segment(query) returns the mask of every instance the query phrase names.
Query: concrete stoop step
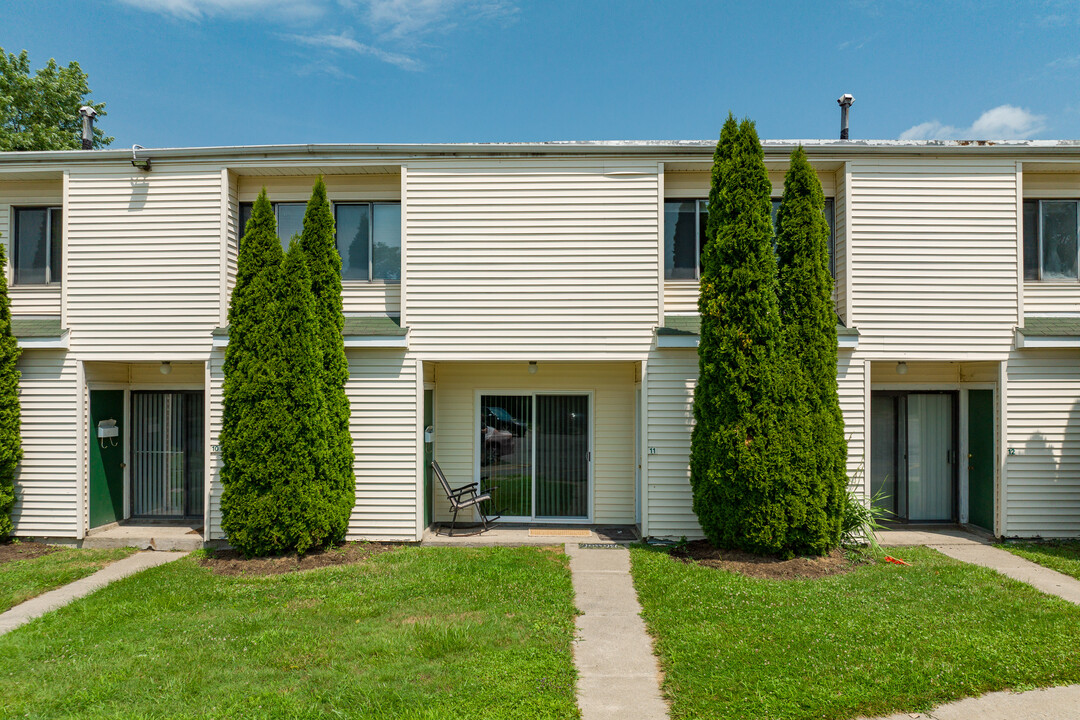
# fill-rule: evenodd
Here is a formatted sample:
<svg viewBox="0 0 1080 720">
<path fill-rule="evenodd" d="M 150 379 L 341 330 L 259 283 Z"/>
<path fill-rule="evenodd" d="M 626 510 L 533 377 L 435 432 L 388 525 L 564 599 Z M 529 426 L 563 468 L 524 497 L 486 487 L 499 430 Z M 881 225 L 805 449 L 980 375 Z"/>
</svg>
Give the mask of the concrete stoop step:
<svg viewBox="0 0 1080 720">
<path fill-rule="evenodd" d="M 182 551 L 187 552 L 204 548 L 204 540 L 199 529 L 187 526 L 117 525 L 88 533 L 82 542 L 82 548 L 99 549 L 108 549 L 134 547 L 143 550 L 170 551 Z"/>
</svg>

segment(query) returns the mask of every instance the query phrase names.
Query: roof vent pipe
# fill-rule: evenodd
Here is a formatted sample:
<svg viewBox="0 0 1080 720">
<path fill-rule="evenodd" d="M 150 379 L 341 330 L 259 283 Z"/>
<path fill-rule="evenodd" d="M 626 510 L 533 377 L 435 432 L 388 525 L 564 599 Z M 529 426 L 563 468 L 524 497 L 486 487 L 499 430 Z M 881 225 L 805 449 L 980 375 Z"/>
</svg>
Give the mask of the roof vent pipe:
<svg viewBox="0 0 1080 720">
<path fill-rule="evenodd" d="M 841 125 L 840 140 L 849 140 L 849 111 L 851 106 L 854 102 L 854 97 L 850 94 L 843 94 L 837 101 L 841 109 Z"/>
<path fill-rule="evenodd" d="M 91 150 L 93 146 L 93 127 L 94 119 L 98 113 L 93 107 L 88 105 L 80 107 L 79 111 L 82 118 L 82 150 Z"/>
</svg>

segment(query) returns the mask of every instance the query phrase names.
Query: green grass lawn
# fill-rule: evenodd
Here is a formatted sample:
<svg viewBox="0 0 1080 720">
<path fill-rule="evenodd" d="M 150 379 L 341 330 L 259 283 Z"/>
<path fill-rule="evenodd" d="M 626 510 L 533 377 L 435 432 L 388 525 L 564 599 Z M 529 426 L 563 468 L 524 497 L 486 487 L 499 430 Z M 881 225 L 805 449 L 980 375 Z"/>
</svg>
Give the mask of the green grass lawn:
<svg viewBox="0 0 1080 720">
<path fill-rule="evenodd" d="M 577 718 L 572 650 L 575 611 L 567 559 L 561 551 L 541 548 L 402 548 L 356 564 L 264 577 L 215 576 L 192 556 L 133 576 L 0 638 L 0 665 L 6 673 L 0 691 L 0 715 L 24 717 L 253 718 Z"/>
<path fill-rule="evenodd" d="M 0 563 L 0 613 L 22 602 L 91 574 L 113 562 L 133 554 L 136 550 L 128 548 L 103 550 L 65 548 L 45 555 L 29 559 Z"/>
<path fill-rule="evenodd" d="M 1080 541 L 1048 541 L 1040 543 L 1014 543 L 1000 544 L 996 546 L 1021 557 L 1080 580 Z"/>
<path fill-rule="evenodd" d="M 665 690 L 672 703 L 672 718 L 848 718 L 927 710 L 941 703 L 990 691 L 1080 682 L 1080 608 L 983 568 L 960 563 L 926 548 L 898 548 L 889 551 L 914 564 L 908 568 L 885 563 L 866 565 L 851 573 L 818 580 L 762 580 L 676 561 L 656 549 L 632 549 L 633 574 L 644 614 L 666 674 Z"/>
</svg>

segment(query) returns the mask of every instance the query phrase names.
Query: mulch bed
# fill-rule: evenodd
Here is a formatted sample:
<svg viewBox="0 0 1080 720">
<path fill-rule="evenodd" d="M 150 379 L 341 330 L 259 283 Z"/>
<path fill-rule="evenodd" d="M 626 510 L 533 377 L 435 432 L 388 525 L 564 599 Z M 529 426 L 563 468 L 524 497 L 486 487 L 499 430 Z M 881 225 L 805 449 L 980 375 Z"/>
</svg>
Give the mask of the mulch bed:
<svg viewBox="0 0 1080 720">
<path fill-rule="evenodd" d="M 29 559 L 49 554 L 58 551 L 59 547 L 31 541 L 18 541 L 11 540 L 4 542 L 0 542 L 0 564 L 13 561 Z"/>
<path fill-rule="evenodd" d="M 215 574 L 229 576 L 269 576 L 309 570 L 324 567 L 354 564 L 362 562 L 376 555 L 395 550 L 401 545 L 388 543 L 368 543 L 352 542 L 322 550 L 313 551 L 301 556 L 292 553 L 282 556 L 246 558 L 236 550 L 221 550 L 211 551 L 199 561 L 202 566 L 212 569 Z"/>
<path fill-rule="evenodd" d="M 841 549 L 834 549 L 829 555 L 818 557 L 795 557 L 787 560 L 773 556 L 761 556 L 735 550 L 720 550 L 704 539 L 671 549 L 670 556 L 684 562 L 692 562 L 704 566 L 737 572 L 749 577 L 780 580 L 789 579 L 814 579 L 841 574 L 854 570 L 856 566 Z"/>
</svg>

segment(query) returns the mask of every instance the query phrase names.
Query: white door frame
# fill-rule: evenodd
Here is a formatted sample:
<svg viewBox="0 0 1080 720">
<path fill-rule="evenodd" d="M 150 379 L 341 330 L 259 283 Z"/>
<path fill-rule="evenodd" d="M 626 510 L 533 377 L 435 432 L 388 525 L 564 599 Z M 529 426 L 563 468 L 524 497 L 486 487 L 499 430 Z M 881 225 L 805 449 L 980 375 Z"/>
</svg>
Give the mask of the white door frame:
<svg viewBox="0 0 1080 720">
<path fill-rule="evenodd" d="M 545 395 L 570 395 L 587 396 L 588 414 L 587 479 L 588 517 L 557 518 L 536 516 L 536 484 L 535 480 L 536 452 L 535 431 L 531 442 L 531 465 L 532 471 L 531 490 L 532 496 L 530 505 L 533 514 L 529 516 L 502 517 L 500 521 L 507 522 L 557 524 L 592 524 L 594 516 L 595 494 L 594 469 L 595 441 L 595 412 L 594 391 L 585 389 L 555 389 L 533 390 L 515 388 L 511 389 L 474 389 L 473 428 L 472 438 L 473 448 L 473 477 L 479 489 L 481 484 L 480 471 L 481 444 L 478 440 L 481 428 L 480 423 L 481 395 L 502 395 L 528 397 L 533 397 L 531 425 L 535 429 L 536 402 L 535 397 Z"/>
</svg>

